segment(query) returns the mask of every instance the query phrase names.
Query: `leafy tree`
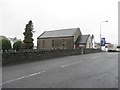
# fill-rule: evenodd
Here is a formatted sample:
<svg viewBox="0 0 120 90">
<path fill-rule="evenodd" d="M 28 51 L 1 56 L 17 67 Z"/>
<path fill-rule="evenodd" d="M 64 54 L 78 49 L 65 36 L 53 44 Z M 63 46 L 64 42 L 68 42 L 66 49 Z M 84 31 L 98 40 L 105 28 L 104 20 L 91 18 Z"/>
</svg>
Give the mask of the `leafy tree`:
<svg viewBox="0 0 120 90">
<path fill-rule="evenodd" d="M 5 50 L 9 50 L 13 47 L 11 47 L 11 43 L 10 40 L 5 39 L 1 39 L 0 42 L 1 47 L 2 45 L 2 50 L 5 51 Z"/>
<path fill-rule="evenodd" d="M 26 24 L 25 32 L 23 33 L 24 37 L 24 40 L 23 40 L 25 47 L 24 45 L 25 49 L 32 49 L 33 47 L 33 37 L 32 39 L 33 35 L 33 32 L 32 34 L 33 30 L 33 24 L 31 20 L 27 23 L 29 24 Z"/>
<path fill-rule="evenodd" d="M 13 45 L 13 49 L 17 51 L 21 49 L 22 41 L 16 41 Z"/>
</svg>

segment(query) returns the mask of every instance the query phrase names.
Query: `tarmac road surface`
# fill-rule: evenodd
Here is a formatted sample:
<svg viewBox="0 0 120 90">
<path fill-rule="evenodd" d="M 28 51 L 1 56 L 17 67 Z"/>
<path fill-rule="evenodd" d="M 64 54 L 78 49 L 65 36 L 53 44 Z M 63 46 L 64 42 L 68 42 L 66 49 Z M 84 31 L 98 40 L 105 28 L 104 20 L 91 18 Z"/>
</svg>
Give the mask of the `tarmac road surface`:
<svg viewBox="0 0 120 90">
<path fill-rule="evenodd" d="M 2 84 L 0 84 L 4 88 L 118 88 L 118 53 L 113 53 L 104 52 L 100 53 L 88 54 L 80 55 L 70 56 L 59 58 L 48 60 L 34 62 L 25 64 L 21 64 L 12 66 L 3 67 L 2 70 Z"/>
</svg>

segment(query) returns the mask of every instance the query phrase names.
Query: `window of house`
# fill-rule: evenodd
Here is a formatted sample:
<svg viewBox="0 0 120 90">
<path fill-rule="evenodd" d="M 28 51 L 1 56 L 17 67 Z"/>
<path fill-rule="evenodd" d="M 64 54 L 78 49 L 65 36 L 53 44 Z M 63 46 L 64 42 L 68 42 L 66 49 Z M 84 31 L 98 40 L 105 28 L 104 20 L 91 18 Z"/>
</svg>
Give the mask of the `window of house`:
<svg viewBox="0 0 120 90">
<path fill-rule="evenodd" d="M 45 41 L 43 39 L 43 47 L 45 45 Z"/>
<path fill-rule="evenodd" d="M 65 40 L 63 38 L 63 48 L 65 45 Z"/>
<path fill-rule="evenodd" d="M 64 44 L 64 40 L 63 38 L 63 42 Z"/>
<path fill-rule="evenodd" d="M 52 40 L 52 46 L 54 46 L 54 40 Z"/>
</svg>

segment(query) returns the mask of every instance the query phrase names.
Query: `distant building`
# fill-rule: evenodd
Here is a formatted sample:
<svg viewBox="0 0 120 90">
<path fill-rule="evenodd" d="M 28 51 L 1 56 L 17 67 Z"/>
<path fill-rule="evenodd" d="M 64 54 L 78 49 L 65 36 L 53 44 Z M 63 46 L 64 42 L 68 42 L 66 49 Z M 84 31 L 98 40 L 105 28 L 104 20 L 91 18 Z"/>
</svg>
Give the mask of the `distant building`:
<svg viewBox="0 0 120 90">
<path fill-rule="evenodd" d="M 21 41 L 21 39 L 17 39 L 17 37 L 13 37 L 15 38 L 7 38 L 11 41 L 12 47 L 13 45 L 16 41 Z"/>
<path fill-rule="evenodd" d="M 16 37 L 12 38 L 9 38 L 14 44 L 15 42 L 20 40 L 21 41 L 20 39 L 16 39 L 18 38 Z"/>
<path fill-rule="evenodd" d="M 64 29 L 60 30 L 48 31 L 43 32 L 37 39 L 37 49 L 61 49 L 59 48 L 64 49 L 62 48 L 68 49 L 79 48 L 83 47 L 88 48 L 92 48 L 93 46 L 92 41 L 92 37 L 89 35 L 82 35 L 82 34 L 79 28 L 72 28 L 70 29 Z"/>
<path fill-rule="evenodd" d="M 16 37 L 14 38 L 9 38 L 5 36 L 1 35 L 0 36 L 0 40 L 5 39 L 9 40 L 11 43 L 12 48 L 13 46 L 13 45 L 15 42 L 20 40 L 21 42 L 21 39 L 17 39 Z"/>
<path fill-rule="evenodd" d="M 118 50 L 117 45 L 116 44 L 112 44 L 107 42 L 106 44 L 105 42 L 105 46 L 101 46 L 101 49 L 105 51 L 112 50 Z M 100 43 L 95 43 L 95 49 L 100 49 Z"/>
<path fill-rule="evenodd" d="M 95 45 L 94 48 L 96 49 L 100 49 L 101 48 L 100 43 L 96 43 L 95 41 Z"/>
<path fill-rule="evenodd" d="M 107 46 L 107 50 L 117 50 L 117 45 L 115 44 L 108 43 Z"/>
</svg>

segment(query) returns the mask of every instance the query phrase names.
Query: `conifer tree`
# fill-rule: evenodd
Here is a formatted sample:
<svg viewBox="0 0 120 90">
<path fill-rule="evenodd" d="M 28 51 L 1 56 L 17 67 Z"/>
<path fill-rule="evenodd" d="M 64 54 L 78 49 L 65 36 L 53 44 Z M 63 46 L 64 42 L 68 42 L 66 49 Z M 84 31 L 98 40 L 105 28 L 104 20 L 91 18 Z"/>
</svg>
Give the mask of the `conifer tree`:
<svg viewBox="0 0 120 90">
<path fill-rule="evenodd" d="M 24 44 L 24 48 L 27 49 L 32 49 L 34 45 L 33 42 L 33 37 L 32 39 L 33 35 L 33 32 L 32 34 L 33 30 L 33 24 L 31 20 L 27 23 L 29 24 L 26 24 L 25 32 L 23 33 L 24 37 L 24 41 L 23 39 Z"/>
</svg>

